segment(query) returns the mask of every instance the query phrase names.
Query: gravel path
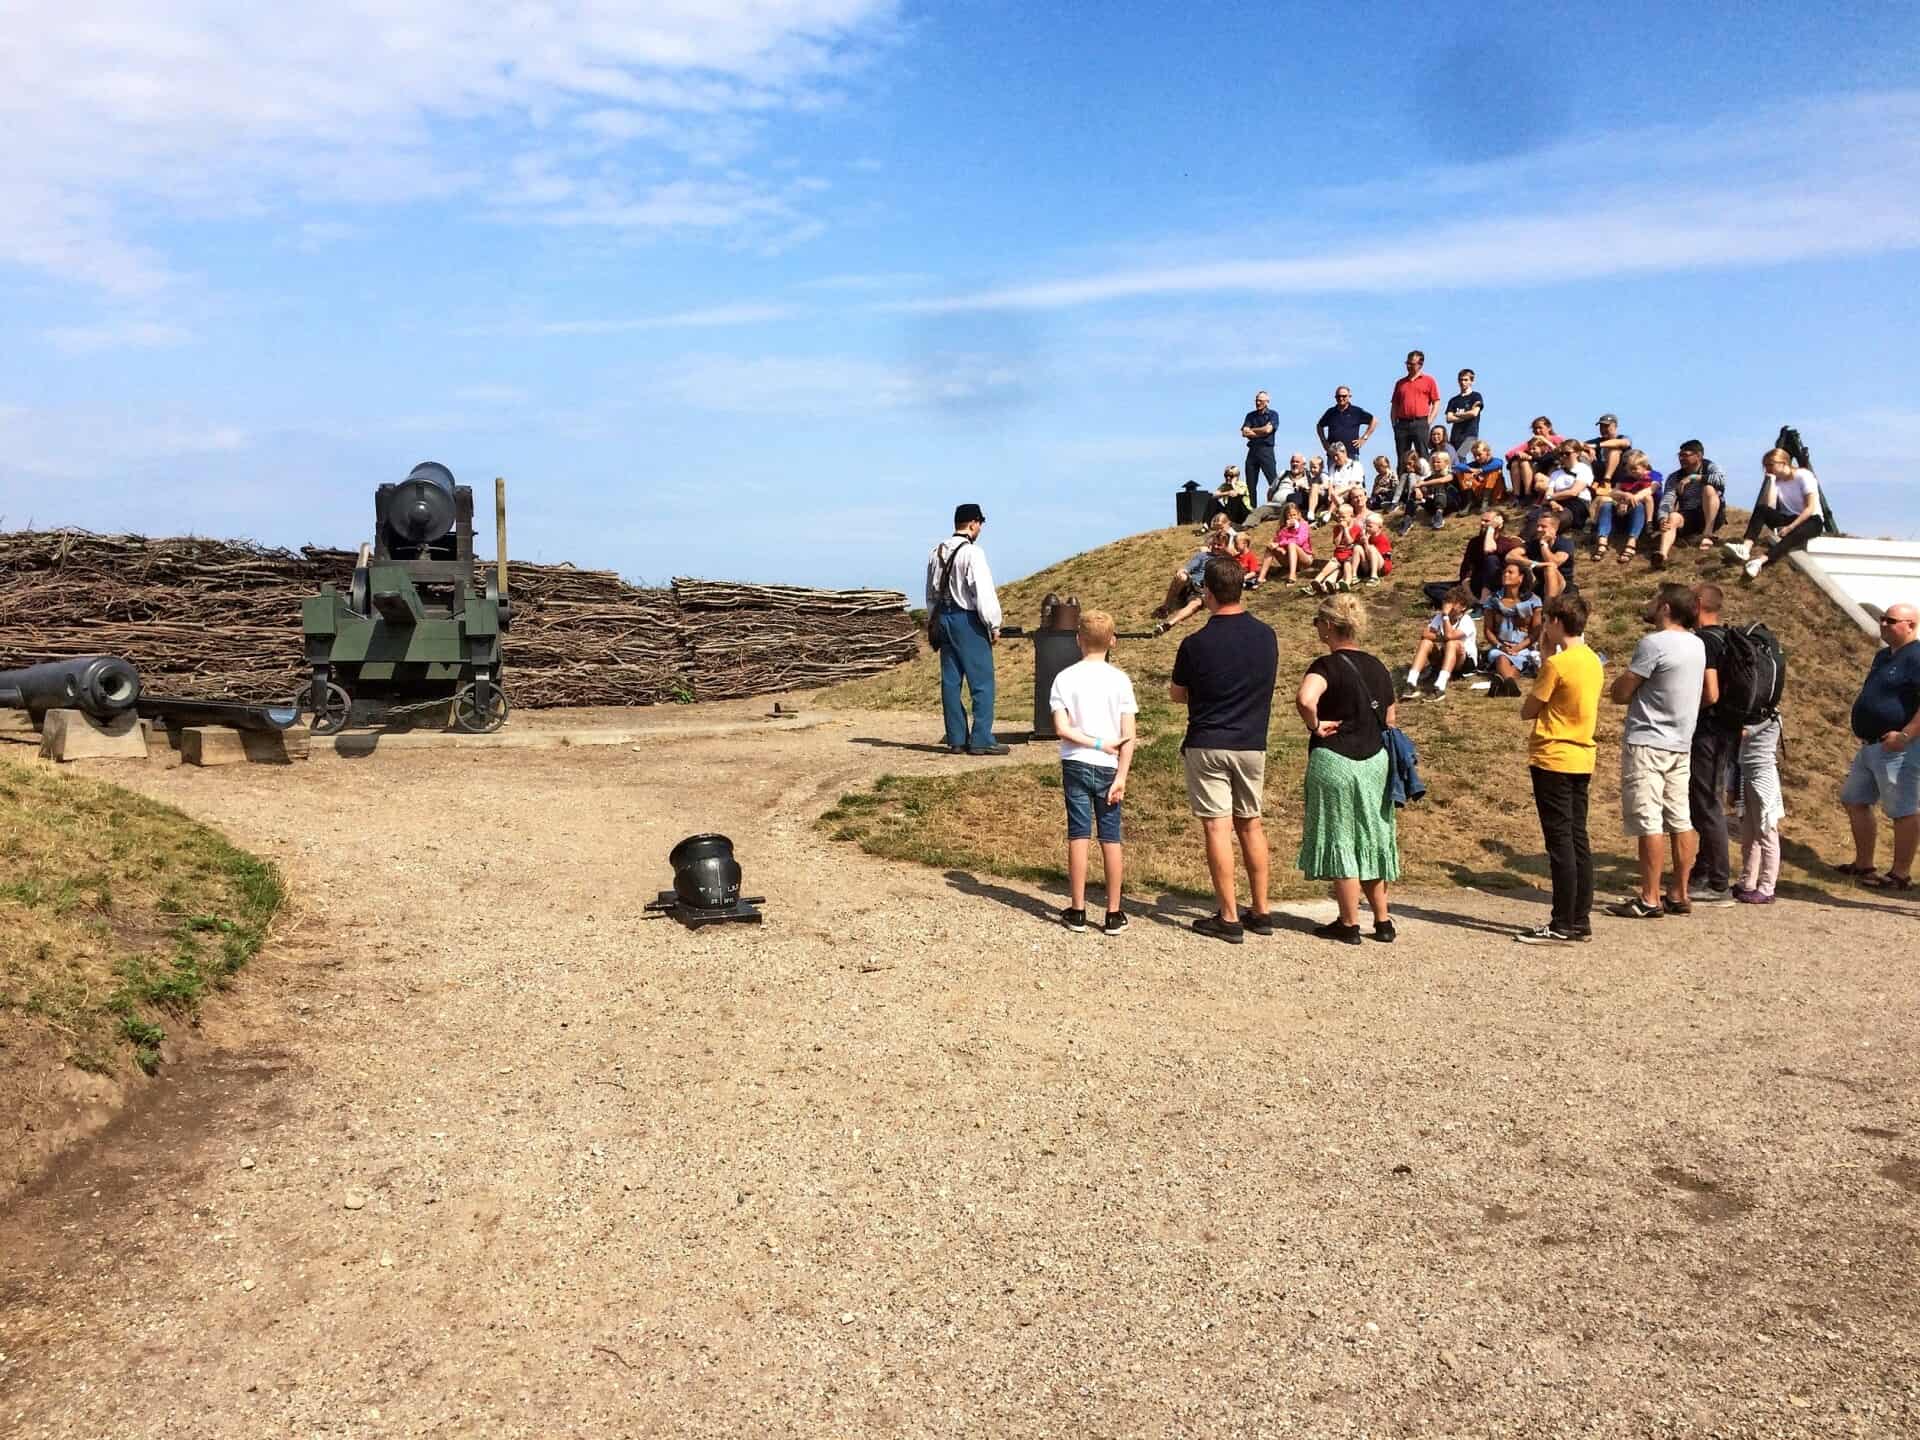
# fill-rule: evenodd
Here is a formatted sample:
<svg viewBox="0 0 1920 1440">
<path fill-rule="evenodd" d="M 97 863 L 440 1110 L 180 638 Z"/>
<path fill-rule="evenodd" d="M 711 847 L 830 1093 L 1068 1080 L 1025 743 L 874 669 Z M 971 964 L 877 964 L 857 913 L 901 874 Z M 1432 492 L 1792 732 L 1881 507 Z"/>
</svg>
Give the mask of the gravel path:
<svg viewBox="0 0 1920 1440">
<path fill-rule="evenodd" d="M 965 764 L 916 749 L 930 723 L 903 715 L 833 715 L 819 728 L 660 739 L 629 748 L 318 757 L 300 769 L 131 770 L 132 781 L 282 862 L 297 892 L 293 923 L 209 1026 L 201 1054 L 0 1212 L 0 1433 L 10 1436 L 1313 1435 L 1901 1435 L 1919 1431 L 1920 1067 L 1914 1056 L 1916 907 L 1868 902 L 1702 912 L 1691 921 L 1605 925 L 1595 946 L 1541 954 L 1506 938 L 1541 900 L 1462 891 L 1407 897 L 1397 946 L 1327 947 L 1296 928 L 1234 950 L 1187 934 L 1184 901 L 1144 909 L 1118 941 L 1049 926 L 1055 894 L 875 861 L 816 837 L 809 819 L 863 777 Z M 713 827 L 733 834 L 769 923 L 693 933 L 637 918 L 680 835 Z"/>
</svg>

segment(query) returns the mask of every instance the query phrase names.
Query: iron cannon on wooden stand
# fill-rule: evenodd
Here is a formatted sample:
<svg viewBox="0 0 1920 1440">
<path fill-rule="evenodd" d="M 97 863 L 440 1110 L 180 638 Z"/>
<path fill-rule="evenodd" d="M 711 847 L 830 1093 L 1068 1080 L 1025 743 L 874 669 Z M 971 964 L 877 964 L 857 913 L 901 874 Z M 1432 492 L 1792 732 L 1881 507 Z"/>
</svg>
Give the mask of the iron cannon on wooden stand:
<svg viewBox="0 0 1920 1440">
<path fill-rule="evenodd" d="M 376 525 L 372 545 L 362 545 L 349 591 L 343 595 L 330 583 L 303 603 L 303 624 L 313 732 L 325 735 L 343 730 L 358 710 L 370 718 L 449 707 L 452 726 L 475 734 L 498 730 L 508 717 L 508 701 L 501 686 L 502 640 L 512 619 L 507 587 L 504 481 L 496 480 L 497 571 L 483 576 L 473 557 L 473 490 L 457 483 L 446 466 L 424 461 L 397 484 L 380 485 L 375 496 Z"/>
</svg>

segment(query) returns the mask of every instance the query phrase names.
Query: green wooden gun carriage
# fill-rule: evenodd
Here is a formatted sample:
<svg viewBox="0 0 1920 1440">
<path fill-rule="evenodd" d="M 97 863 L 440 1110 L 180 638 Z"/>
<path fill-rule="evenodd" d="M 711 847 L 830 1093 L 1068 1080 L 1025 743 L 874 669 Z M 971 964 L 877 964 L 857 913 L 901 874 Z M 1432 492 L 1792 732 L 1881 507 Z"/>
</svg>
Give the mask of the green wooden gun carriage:
<svg viewBox="0 0 1920 1440">
<path fill-rule="evenodd" d="M 400 483 L 382 485 L 377 489 L 375 540 L 362 545 L 348 594 L 329 584 L 303 602 L 304 655 L 312 677 L 309 700 L 315 734 L 336 734 L 354 718 L 388 719 L 402 712 L 441 711 L 457 729 L 481 734 L 499 729 L 508 716 L 508 702 L 501 686 L 502 638 L 511 623 L 506 587 L 504 481 L 496 481 L 497 575 L 485 577 L 476 566 L 473 549 L 473 495 L 443 464 L 422 462 Z"/>
</svg>

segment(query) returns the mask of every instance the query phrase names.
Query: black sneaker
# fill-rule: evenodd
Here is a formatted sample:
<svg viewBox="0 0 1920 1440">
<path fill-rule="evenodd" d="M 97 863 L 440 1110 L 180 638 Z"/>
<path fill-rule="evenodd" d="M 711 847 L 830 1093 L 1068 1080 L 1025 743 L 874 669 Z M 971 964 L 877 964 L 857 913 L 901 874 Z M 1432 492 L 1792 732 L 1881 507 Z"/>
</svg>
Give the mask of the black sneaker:
<svg viewBox="0 0 1920 1440">
<path fill-rule="evenodd" d="M 1690 901 L 1677 901 L 1669 897 L 1663 897 L 1662 904 L 1662 910 L 1666 915 L 1683 917 L 1691 915 L 1693 906 Z"/>
<path fill-rule="evenodd" d="M 1010 747 L 1003 744 L 996 743 L 985 747 L 968 747 L 966 753 L 972 756 L 1002 756 L 1010 754 Z"/>
<path fill-rule="evenodd" d="M 1517 932 L 1514 936 L 1515 942 L 1532 945 L 1561 944 L 1574 943 L 1574 937 L 1571 932 L 1562 930 L 1549 922 L 1532 929 Z"/>
<path fill-rule="evenodd" d="M 1662 918 L 1664 912 L 1661 906 L 1649 906 L 1637 895 L 1626 900 L 1607 906 L 1608 913 L 1619 917 L 1644 920 Z"/>
<path fill-rule="evenodd" d="M 1236 944 L 1244 944 L 1244 926 L 1238 921 L 1227 921 L 1218 913 L 1192 921 L 1192 929 L 1198 934 Z"/>
<path fill-rule="evenodd" d="M 1394 922 L 1390 919 L 1382 921 L 1375 921 L 1372 930 L 1372 939 L 1382 943 L 1393 943 L 1396 938 L 1397 932 Z"/>
<path fill-rule="evenodd" d="M 1128 918 L 1123 911 L 1107 911 L 1103 926 L 1103 933 L 1108 936 L 1115 936 L 1126 930 L 1128 926 Z"/>
<path fill-rule="evenodd" d="M 1241 922 L 1247 933 L 1265 937 L 1270 936 L 1275 932 L 1271 913 L 1256 913 L 1242 911 Z"/>
<path fill-rule="evenodd" d="M 1076 933 L 1084 933 L 1087 928 L 1087 916 L 1085 908 L 1065 908 L 1060 913 L 1061 922 L 1067 929 Z"/>
<path fill-rule="evenodd" d="M 1314 927 L 1313 934 L 1317 937 L 1357 946 L 1363 943 L 1361 929 L 1357 923 L 1350 925 L 1343 924 L 1336 920 Z"/>
<path fill-rule="evenodd" d="M 1574 943 L 1591 943 L 1595 937 L 1590 926 L 1573 928 L 1566 932 L 1568 940 Z"/>
</svg>

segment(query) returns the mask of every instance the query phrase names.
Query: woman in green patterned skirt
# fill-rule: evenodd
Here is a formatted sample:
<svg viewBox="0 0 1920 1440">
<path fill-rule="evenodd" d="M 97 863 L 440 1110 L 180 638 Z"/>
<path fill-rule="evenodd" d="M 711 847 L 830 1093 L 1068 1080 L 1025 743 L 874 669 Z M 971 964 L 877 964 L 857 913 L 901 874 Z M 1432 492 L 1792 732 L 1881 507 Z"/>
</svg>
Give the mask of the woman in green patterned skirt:
<svg viewBox="0 0 1920 1440">
<path fill-rule="evenodd" d="M 1367 624 L 1366 610 L 1355 596 L 1343 593 L 1327 597 L 1316 612 L 1313 628 L 1329 652 L 1309 665 L 1295 703 L 1311 737 L 1305 788 L 1305 817 L 1298 866 L 1310 878 L 1329 880 L 1339 912 L 1335 921 L 1315 928 L 1316 936 L 1354 945 L 1362 944 L 1359 904 L 1363 891 L 1373 913 L 1373 939 L 1391 943 L 1396 931 L 1388 909 L 1387 883 L 1399 876 L 1395 810 L 1390 797 L 1390 760 L 1384 730 L 1396 722 L 1392 677 L 1381 661 L 1358 648 Z"/>
</svg>

